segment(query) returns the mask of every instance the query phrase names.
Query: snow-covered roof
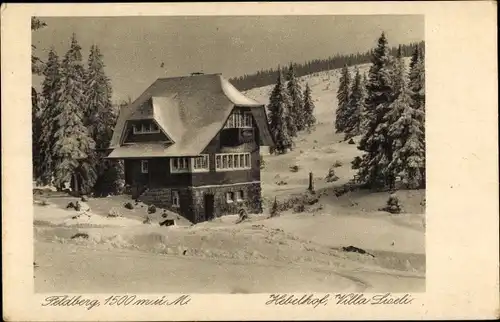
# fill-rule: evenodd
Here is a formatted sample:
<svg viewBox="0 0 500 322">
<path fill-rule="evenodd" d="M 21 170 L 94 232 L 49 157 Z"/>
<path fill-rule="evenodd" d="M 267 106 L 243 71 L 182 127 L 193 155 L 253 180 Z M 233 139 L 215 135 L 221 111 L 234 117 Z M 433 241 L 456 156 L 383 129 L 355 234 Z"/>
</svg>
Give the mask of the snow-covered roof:
<svg viewBox="0 0 500 322">
<path fill-rule="evenodd" d="M 257 110 L 263 110 L 265 115 L 264 105 L 245 96 L 219 74 L 169 78 L 159 78 L 138 98 L 127 107 L 122 109 L 118 118 L 110 145 L 112 151 L 108 158 L 138 157 L 179 156 L 192 156 L 200 154 L 209 143 L 223 127 L 234 107 L 239 106 L 251 107 L 255 117 L 263 115 Z M 165 133 L 174 143 L 167 145 L 152 143 L 121 144 L 127 120 L 154 119 Z M 259 130 L 264 134 L 264 139 L 268 144 L 269 132 L 266 122 L 258 121 Z"/>
</svg>

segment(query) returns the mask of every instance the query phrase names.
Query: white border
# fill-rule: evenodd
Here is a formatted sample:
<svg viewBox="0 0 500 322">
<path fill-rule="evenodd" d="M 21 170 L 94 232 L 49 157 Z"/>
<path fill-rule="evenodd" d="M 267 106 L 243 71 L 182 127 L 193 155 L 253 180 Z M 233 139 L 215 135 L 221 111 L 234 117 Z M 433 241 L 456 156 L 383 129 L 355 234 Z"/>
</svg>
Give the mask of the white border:
<svg viewBox="0 0 500 322">
<path fill-rule="evenodd" d="M 498 177 L 498 133 L 496 13 L 496 3 L 491 1 L 423 2 L 409 2 L 293 3 L 254 3 L 94 4 L 7 4 L 2 6 L 2 170 L 2 212 L 4 316 L 6 320 L 56 321 L 79 320 L 277 320 L 386 319 L 446 319 L 499 318 Z M 426 27 L 427 137 L 428 174 L 427 207 L 427 285 L 425 294 L 414 294 L 415 300 L 411 306 L 326 306 L 315 309 L 303 306 L 267 306 L 263 304 L 268 298 L 266 294 L 238 295 L 192 295 L 191 304 L 182 307 L 134 308 L 104 308 L 88 311 L 77 308 L 42 308 L 40 304 L 45 296 L 33 293 L 32 256 L 33 252 L 32 229 L 31 131 L 29 85 L 31 81 L 29 16 L 63 16 L 182 15 L 302 15 L 407 14 L 425 14 Z"/>
</svg>

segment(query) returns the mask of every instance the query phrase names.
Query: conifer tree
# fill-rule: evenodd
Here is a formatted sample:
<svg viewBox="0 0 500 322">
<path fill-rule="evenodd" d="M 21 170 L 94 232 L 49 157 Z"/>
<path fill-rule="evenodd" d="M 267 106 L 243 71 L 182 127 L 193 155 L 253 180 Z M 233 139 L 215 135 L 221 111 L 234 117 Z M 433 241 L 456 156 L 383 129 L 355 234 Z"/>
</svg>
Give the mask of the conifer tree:
<svg viewBox="0 0 500 322">
<path fill-rule="evenodd" d="M 291 148 L 293 143 L 292 138 L 289 132 L 287 121 L 290 117 L 289 109 L 290 101 L 284 82 L 281 70 L 278 75 L 277 82 L 270 96 L 270 102 L 268 106 L 270 127 L 270 130 L 275 142 L 275 149 L 277 153 L 285 153 Z"/>
<path fill-rule="evenodd" d="M 400 94 L 403 84 L 401 83 L 405 80 L 406 76 L 406 70 L 403 58 L 402 48 L 401 45 L 399 45 L 396 58 L 394 62 L 394 81 L 393 79 L 395 93 L 394 94 L 395 98 L 396 97 Z"/>
<path fill-rule="evenodd" d="M 335 127 L 337 133 L 342 132 L 345 130 L 346 119 L 346 115 L 350 98 L 351 92 L 351 79 L 348 67 L 346 64 L 341 71 L 341 76 L 339 80 L 339 85 L 337 93 L 337 97 L 338 103 L 336 112 Z"/>
<path fill-rule="evenodd" d="M 81 191 L 88 191 L 93 185 L 96 178 L 96 173 L 94 168 L 95 160 L 94 149 L 95 143 L 85 125 L 85 113 L 84 106 L 85 102 L 84 89 L 84 68 L 82 62 L 81 48 L 76 39 L 76 35 L 73 34 L 70 48 L 64 57 L 61 68 L 61 88 L 57 118 L 58 128 L 54 135 L 53 157 L 55 165 L 54 170 L 55 183 L 61 189 L 66 182 L 71 182 L 72 179 L 76 181 L 75 184 Z"/>
<path fill-rule="evenodd" d="M 40 117 L 41 109 L 41 100 L 35 88 L 32 85 L 31 89 L 32 111 L 32 152 L 33 174 L 33 178 L 38 181 L 41 175 L 42 160 L 41 159 L 41 151 L 38 140 L 41 133 L 41 121 Z M 36 48 L 34 45 L 31 45 L 32 50 L 31 57 L 31 65 L 32 73 L 36 75 L 41 75 L 43 70 L 43 63 L 38 56 L 36 56 L 34 52 Z M 31 17 L 31 31 L 36 31 L 46 26 L 46 23 L 35 17 Z"/>
<path fill-rule="evenodd" d="M 399 176 L 408 188 L 416 188 L 420 187 L 425 179 L 421 170 L 425 167 L 425 147 L 423 127 L 421 123 L 423 111 L 420 109 L 411 107 L 413 104 L 411 94 L 404 79 L 401 83 L 400 93 L 398 97 L 391 105 L 391 111 L 387 114 L 388 134 L 393 140 L 393 158 L 385 171 L 393 176 Z"/>
<path fill-rule="evenodd" d="M 290 97 L 291 102 L 290 109 L 290 121 L 294 123 L 292 125 L 290 128 L 290 134 L 295 137 L 297 131 L 305 130 L 304 117 L 304 105 L 301 88 L 296 77 L 293 64 L 290 64 L 288 71 L 287 78 L 287 87 L 288 93 Z"/>
<path fill-rule="evenodd" d="M 316 119 L 314 115 L 314 111 L 315 107 L 312 97 L 312 95 L 311 90 L 308 84 L 306 82 L 306 86 L 303 97 L 304 97 L 304 120 L 305 128 L 310 130 L 316 123 Z"/>
<path fill-rule="evenodd" d="M 48 59 L 45 68 L 43 72 L 44 78 L 42 85 L 43 109 L 41 115 L 41 132 L 38 141 L 41 153 L 41 174 L 40 179 L 42 183 L 46 185 L 50 184 L 53 176 L 53 149 L 55 141 L 55 133 L 58 129 L 58 122 L 56 118 L 60 113 L 61 106 L 59 102 L 61 86 L 61 74 L 59 58 L 53 47 L 48 53 Z"/>
<path fill-rule="evenodd" d="M 92 45 L 90 51 L 87 70 L 85 76 L 85 87 L 86 93 L 85 98 L 87 110 L 85 116 L 86 125 L 92 138 L 95 142 L 97 149 L 106 149 L 109 145 L 113 132 L 117 117 L 117 111 L 113 105 L 111 100 L 112 94 L 112 87 L 109 79 L 105 74 L 103 58 L 98 46 Z M 117 193 L 121 172 L 121 163 L 113 161 L 103 160 L 103 153 L 98 153 L 95 158 L 95 168 L 98 175 L 94 188 L 96 195 L 104 195 Z"/>
<path fill-rule="evenodd" d="M 421 138 L 423 147 L 425 147 L 425 57 L 423 49 L 417 45 L 413 54 L 410 65 L 409 86 L 411 93 L 413 105 L 413 108 L 419 111 L 417 115 L 420 118 L 419 123 L 421 127 L 421 131 L 423 134 Z M 421 177 L 423 178 L 421 186 L 425 188 L 425 148 L 423 153 L 424 161 L 421 170 Z"/>
<path fill-rule="evenodd" d="M 362 114 L 365 109 L 365 98 L 364 84 L 363 86 L 361 75 L 357 67 L 355 70 L 355 76 L 352 88 L 352 93 L 348 102 L 346 111 L 345 116 L 345 140 L 349 139 L 360 134 L 361 134 L 361 130 Z"/>
<path fill-rule="evenodd" d="M 87 70 L 85 76 L 85 105 L 87 109 L 85 115 L 86 124 L 92 137 L 96 143 L 96 148 L 106 148 L 109 144 L 111 138 L 116 116 L 111 100 L 112 94 L 112 90 L 109 78 L 105 75 L 103 57 L 99 49 L 96 45 L 92 45 L 90 51 Z"/>
<path fill-rule="evenodd" d="M 366 111 L 367 123 L 367 130 L 360 141 L 358 148 L 366 153 L 363 156 L 353 162 L 353 168 L 358 170 L 357 179 L 371 189 L 380 189 L 393 187 L 396 178 L 386 171 L 388 166 L 392 160 L 392 140 L 388 134 L 388 126 L 386 123 L 386 116 L 394 99 L 393 74 L 392 61 L 387 44 L 387 40 L 383 32 L 373 53 L 372 60 L 372 65 L 369 71 L 369 77 L 367 87 Z"/>
</svg>

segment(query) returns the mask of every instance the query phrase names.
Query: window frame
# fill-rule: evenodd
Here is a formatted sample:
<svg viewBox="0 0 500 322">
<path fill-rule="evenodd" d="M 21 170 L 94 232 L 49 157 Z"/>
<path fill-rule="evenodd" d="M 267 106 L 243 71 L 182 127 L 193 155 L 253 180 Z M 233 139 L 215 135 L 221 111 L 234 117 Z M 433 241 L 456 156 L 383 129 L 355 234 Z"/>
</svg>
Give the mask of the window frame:
<svg viewBox="0 0 500 322">
<path fill-rule="evenodd" d="M 233 171 L 248 170 L 252 168 L 251 157 L 251 152 L 244 152 L 242 153 L 221 153 L 215 154 L 215 171 L 219 172 L 228 171 Z M 238 159 L 237 163 L 234 159 Z M 231 164 L 229 164 L 229 160 L 231 160 Z M 235 164 L 239 166 L 235 168 Z"/>
<path fill-rule="evenodd" d="M 151 134 L 160 133 L 160 129 L 158 125 L 153 121 L 149 122 L 148 121 L 148 126 L 146 129 L 146 125 L 145 123 L 141 123 L 140 126 L 140 130 L 137 128 L 139 127 L 138 124 L 132 124 L 133 133 L 134 135 Z M 152 129 L 153 125 L 156 129 L 154 130 Z"/>
<path fill-rule="evenodd" d="M 226 129 L 236 128 L 245 129 L 253 128 L 253 114 L 249 111 L 233 111 L 229 117 L 228 118 L 224 127 Z"/>
<path fill-rule="evenodd" d="M 190 166 L 191 162 L 190 161 L 190 157 L 174 157 L 170 158 L 170 172 L 173 173 L 186 173 L 190 172 Z M 185 164 L 183 163 L 187 162 L 185 167 L 180 168 L 179 166 L 181 162 L 182 163 Z M 177 167 L 174 167 L 174 163 L 177 163 Z"/>
<path fill-rule="evenodd" d="M 172 207 L 180 207 L 180 198 L 179 191 L 177 190 L 172 190 Z"/>
<path fill-rule="evenodd" d="M 191 158 L 191 168 L 192 172 L 209 172 L 210 168 L 210 155 L 208 154 L 201 154 L 201 155 L 194 157 Z M 200 158 L 204 158 L 206 163 L 205 167 L 196 168 L 196 160 Z"/>
<path fill-rule="evenodd" d="M 244 202 L 244 194 L 243 190 L 239 190 L 235 192 L 235 201 L 238 202 Z"/>
<path fill-rule="evenodd" d="M 228 191 L 225 193 L 226 199 L 226 203 L 234 203 L 235 201 L 234 196 L 234 192 L 230 191 Z M 230 197 L 230 198 L 227 197 L 231 196 Z"/>
<path fill-rule="evenodd" d="M 141 160 L 141 173 L 144 174 L 148 174 L 149 172 L 149 163 L 148 161 L 150 160 Z M 146 165 L 146 169 L 145 170 L 144 165 Z"/>
</svg>

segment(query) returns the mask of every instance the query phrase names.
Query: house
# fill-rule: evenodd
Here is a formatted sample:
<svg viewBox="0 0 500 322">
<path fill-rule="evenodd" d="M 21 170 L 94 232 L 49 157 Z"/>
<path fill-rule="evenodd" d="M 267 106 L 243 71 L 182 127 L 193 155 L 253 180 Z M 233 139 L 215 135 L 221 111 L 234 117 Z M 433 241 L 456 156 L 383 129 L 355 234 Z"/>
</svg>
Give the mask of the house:
<svg viewBox="0 0 500 322">
<path fill-rule="evenodd" d="M 264 105 L 243 95 L 220 74 L 209 74 L 170 78 L 159 78 L 137 99 L 121 111 L 111 141 L 109 158 L 124 160 L 126 184 L 133 188 L 133 198 L 177 212 L 195 223 L 201 222 L 226 214 L 234 214 L 244 206 L 249 212 L 258 213 L 262 212 L 260 172 L 260 146 L 270 146 L 274 145 L 269 129 Z"/>
</svg>

